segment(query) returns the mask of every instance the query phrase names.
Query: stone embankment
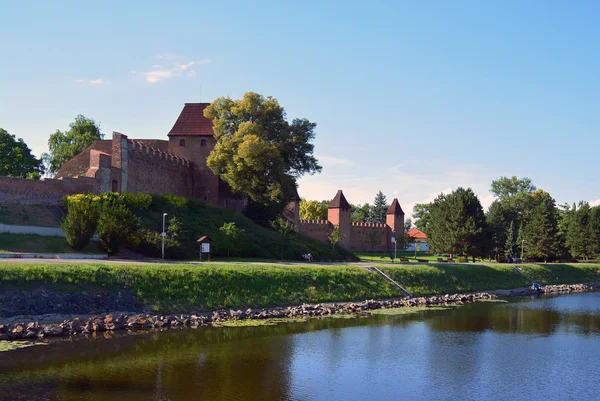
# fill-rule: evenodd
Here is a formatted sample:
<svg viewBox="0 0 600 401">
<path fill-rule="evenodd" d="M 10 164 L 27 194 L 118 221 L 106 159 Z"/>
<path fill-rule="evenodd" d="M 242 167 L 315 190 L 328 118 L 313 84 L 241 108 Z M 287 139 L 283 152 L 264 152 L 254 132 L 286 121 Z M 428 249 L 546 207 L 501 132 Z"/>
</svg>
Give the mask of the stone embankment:
<svg viewBox="0 0 600 401">
<path fill-rule="evenodd" d="M 538 291 L 527 288 L 465 294 L 459 294 L 397 299 L 393 300 L 368 300 L 360 302 L 321 304 L 305 304 L 298 306 L 240 310 L 219 310 L 207 313 L 164 315 L 114 313 L 100 317 L 96 316 L 84 319 L 77 317 L 66 319 L 59 323 L 50 323 L 46 324 L 35 321 L 27 323 L 19 322 L 0 324 L 0 340 L 34 339 L 55 336 L 67 336 L 119 330 L 133 331 L 185 327 L 195 328 L 233 320 L 256 319 L 275 319 L 331 316 L 337 314 L 348 314 L 367 313 L 371 310 L 391 308 L 458 305 L 505 297 L 525 296 L 543 293 L 547 294 L 581 292 L 600 288 L 600 283 L 545 286 Z"/>
</svg>

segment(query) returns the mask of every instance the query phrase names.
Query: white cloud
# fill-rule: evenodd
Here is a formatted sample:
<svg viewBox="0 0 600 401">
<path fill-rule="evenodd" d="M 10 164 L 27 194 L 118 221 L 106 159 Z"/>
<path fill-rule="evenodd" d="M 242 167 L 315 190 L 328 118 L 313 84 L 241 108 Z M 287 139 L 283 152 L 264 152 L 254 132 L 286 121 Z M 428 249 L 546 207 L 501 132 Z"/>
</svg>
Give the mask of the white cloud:
<svg viewBox="0 0 600 401">
<path fill-rule="evenodd" d="M 79 79 L 75 79 L 74 82 L 82 84 L 97 85 L 110 85 L 111 83 L 112 82 L 99 78 L 90 80 Z"/>
<path fill-rule="evenodd" d="M 194 70 L 190 70 L 193 66 L 202 65 L 210 63 L 210 60 L 206 59 L 194 61 L 186 63 L 175 63 L 170 67 L 153 66 L 158 68 L 143 73 L 147 82 L 153 84 L 177 76 L 183 76 L 194 77 L 196 73 Z M 172 60 L 172 58 L 167 58 L 167 56 L 157 56 L 157 58 L 161 58 L 167 60 Z"/>
<path fill-rule="evenodd" d="M 589 201 L 590 206 L 594 207 L 595 206 L 600 206 L 600 199 L 597 200 Z"/>
</svg>

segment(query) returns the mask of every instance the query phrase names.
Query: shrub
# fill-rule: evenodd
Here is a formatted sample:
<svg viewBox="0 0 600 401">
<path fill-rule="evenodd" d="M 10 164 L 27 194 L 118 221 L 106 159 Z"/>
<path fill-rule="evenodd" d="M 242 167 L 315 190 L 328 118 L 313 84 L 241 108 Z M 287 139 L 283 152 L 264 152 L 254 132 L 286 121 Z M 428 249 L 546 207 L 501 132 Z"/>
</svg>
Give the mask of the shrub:
<svg viewBox="0 0 600 401">
<path fill-rule="evenodd" d="M 100 244 L 104 248 L 106 252 L 112 254 L 117 252 L 122 244 L 124 244 L 139 225 L 138 219 L 134 216 L 124 204 L 119 202 L 107 202 L 102 205 L 99 216 L 97 228 L 97 234 L 100 240 Z"/>
<path fill-rule="evenodd" d="M 141 210 L 147 210 L 150 206 L 152 202 L 152 196 L 149 194 L 141 193 L 133 194 L 129 192 L 124 192 L 121 196 L 124 201 L 128 206 L 140 209 Z"/>
<path fill-rule="evenodd" d="M 184 197 L 170 194 L 164 194 L 163 196 L 166 202 L 172 206 L 176 208 L 185 208 L 187 207 L 188 199 Z"/>
<path fill-rule="evenodd" d="M 80 250 L 86 247 L 90 240 L 96 229 L 98 218 L 98 207 L 92 195 L 75 195 L 77 196 L 65 198 L 65 203 L 67 207 L 67 216 L 60 225 L 65 235 L 68 245 L 77 250 Z"/>
</svg>

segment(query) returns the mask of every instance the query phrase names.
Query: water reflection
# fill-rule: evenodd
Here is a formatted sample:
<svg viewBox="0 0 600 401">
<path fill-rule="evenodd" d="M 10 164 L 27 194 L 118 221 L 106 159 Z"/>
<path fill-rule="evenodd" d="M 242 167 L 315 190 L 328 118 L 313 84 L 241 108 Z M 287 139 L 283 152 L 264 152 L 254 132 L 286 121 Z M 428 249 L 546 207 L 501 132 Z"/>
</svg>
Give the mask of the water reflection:
<svg viewBox="0 0 600 401">
<path fill-rule="evenodd" d="M 539 395 L 555 398 L 565 386 L 581 383 L 600 366 L 592 356 L 598 349 L 598 334 L 600 327 L 600 293 L 587 293 L 560 297 L 524 300 L 508 303 L 483 303 L 441 310 L 429 310 L 407 315 L 379 315 L 349 319 L 334 318 L 269 326 L 167 331 L 160 333 L 57 341 L 50 346 L 28 348 L 0 354 L 0 399 L 123 400 L 330 400 L 487 398 L 520 397 L 520 386 L 535 385 Z M 590 387 L 579 384 L 572 394 L 583 398 L 593 393 Z"/>
</svg>

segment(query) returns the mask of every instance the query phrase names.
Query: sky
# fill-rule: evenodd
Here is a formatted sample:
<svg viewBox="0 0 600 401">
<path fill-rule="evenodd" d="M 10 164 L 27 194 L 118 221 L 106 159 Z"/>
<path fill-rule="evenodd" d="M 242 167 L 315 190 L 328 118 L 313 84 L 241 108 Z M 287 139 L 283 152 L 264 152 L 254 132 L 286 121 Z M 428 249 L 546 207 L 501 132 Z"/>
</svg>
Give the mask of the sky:
<svg viewBox="0 0 600 401">
<path fill-rule="evenodd" d="M 348 1 L 122 1 L 116 2 L 44 1 L 12 2 L 0 0 L 3 18 L 0 28 L 0 127 L 24 139 L 37 156 L 47 150 L 47 137 L 57 129 L 66 130 L 78 113 L 97 120 L 108 140 L 114 130 L 136 138 L 165 138 L 186 102 L 209 102 L 223 95 L 238 99 L 249 90 L 277 98 L 290 118 L 306 118 L 317 123 L 315 153 L 323 167 L 323 173 L 299 179 L 299 194 L 305 199 L 331 199 L 340 188 L 351 203 L 371 202 L 380 189 L 390 201 L 397 197 L 408 215 L 415 203 L 427 202 L 460 186 L 473 188 L 485 208 L 494 200 L 489 190 L 491 181 L 501 176 L 526 176 L 561 203 L 585 200 L 600 205 L 598 150 L 600 139 L 600 1 Z"/>
</svg>

